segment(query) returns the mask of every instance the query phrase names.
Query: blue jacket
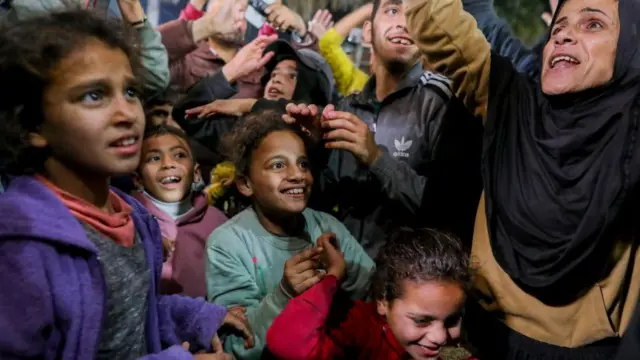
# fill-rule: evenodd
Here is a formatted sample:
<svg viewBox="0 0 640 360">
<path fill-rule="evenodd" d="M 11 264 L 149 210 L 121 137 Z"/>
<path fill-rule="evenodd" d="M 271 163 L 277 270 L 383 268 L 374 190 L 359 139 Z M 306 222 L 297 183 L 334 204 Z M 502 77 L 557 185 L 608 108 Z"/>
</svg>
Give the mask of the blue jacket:
<svg viewBox="0 0 640 360">
<path fill-rule="evenodd" d="M 25 176 L 12 179 L 10 188 L 0 196 L 0 311 L 0 359 L 39 359 L 88 360 L 96 357 L 106 308 L 106 286 L 99 261 L 98 250 L 88 238 L 84 229 L 58 198 L 35 178 Z M 139 295 L 147 297 L 146 338 L 149 355 L 143 358 L 147 360 L 174 359 L 192 359 L 192 355 L 180 346 L 185 340 L 198 349 L 211 350 L 211 341 L 227 313 L 224 307 L 206 303 L 203 299 L 193 299 L 175 295 L 171 296 L 158 295 L 158 286 L 163 258 L 159 225 L 138 202 L 129 196 L 119 193 L 134 209 L 132 216 L 146 253 L 151 275 L 149 293 Z"/>
</svg>

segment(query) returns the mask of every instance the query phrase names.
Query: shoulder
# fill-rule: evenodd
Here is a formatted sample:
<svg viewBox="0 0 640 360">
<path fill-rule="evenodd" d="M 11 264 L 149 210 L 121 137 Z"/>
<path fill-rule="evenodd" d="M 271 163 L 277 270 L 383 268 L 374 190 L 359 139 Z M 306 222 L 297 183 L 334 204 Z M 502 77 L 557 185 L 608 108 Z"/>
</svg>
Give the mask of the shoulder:
<svg viewBox="0 0 640 360">
<path fill-rule="evenodd" d="M 303 212 L 303 214 L 308 225 L 319 227 L 321 230 L 328 231 L 343 230 L 344 226 L 339 220 L 330 214 L 325 212 L 319 211 L 314 210 L 310 208 L 306 208 Z"/>
<path fill-rule="evenodd" d="M 417 82 L 416 87 L 423 89 L 438 96 L 445 103 L 449 101 L 454 95 L 452 84 L 451 80 L 445 76 L 440 74 L 429 71 L 424 71 L 420 76 Z"/>
<path fill-rule="evenodd" d="M 207 248 L 210 249 L 216 248 L 223 249 L 228 252 L 240 247 L 244 247 L 244 242 L 242 239 L 250 235 L 251 229 L 250 223 L 255 214 L 252 209 L 246 209 L 241 212 L 218 227 L 211 233 L 207 239 Z"/>
</svg>

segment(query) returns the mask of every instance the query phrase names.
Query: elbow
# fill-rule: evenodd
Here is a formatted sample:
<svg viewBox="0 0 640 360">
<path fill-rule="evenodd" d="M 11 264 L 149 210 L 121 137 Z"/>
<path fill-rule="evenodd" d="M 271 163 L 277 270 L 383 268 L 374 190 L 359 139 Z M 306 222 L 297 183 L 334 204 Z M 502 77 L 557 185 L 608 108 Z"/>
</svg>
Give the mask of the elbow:
<svg viewBox="0 0 640 360">
<path fill-rule="evenodd" d="M 306 344 L 294 340 L 294 336 L 287 331 L 287 327 L 278 326 L 277 318 L 267 332 L 266 339 L 266 346 L 270 355 L 272 355 L 276 358 L 283 360 L 308 360 L 313 358 L 309 352 L 305 351 L 307 347 Z"/>
</svg>

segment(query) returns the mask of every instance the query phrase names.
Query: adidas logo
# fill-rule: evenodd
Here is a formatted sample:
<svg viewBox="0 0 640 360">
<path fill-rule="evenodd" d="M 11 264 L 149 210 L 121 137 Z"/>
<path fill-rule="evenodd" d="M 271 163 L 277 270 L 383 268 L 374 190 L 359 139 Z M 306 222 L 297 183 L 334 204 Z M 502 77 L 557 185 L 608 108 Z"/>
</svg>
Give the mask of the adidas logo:
<svg viewBox="0 0 640 360">
<path fill-rule="evenodd" d="M 411 155 L 406 151 L 408 151 L 412 144 L 412 140 L 405 141 L 405 137 L 403 136 L 400 140 L 396 139 L 394 140 L 394 144 L 397 151 L 393 153 L 394 158 L 395 157 L 403 157 L 407 158 Z"/>
</svg>

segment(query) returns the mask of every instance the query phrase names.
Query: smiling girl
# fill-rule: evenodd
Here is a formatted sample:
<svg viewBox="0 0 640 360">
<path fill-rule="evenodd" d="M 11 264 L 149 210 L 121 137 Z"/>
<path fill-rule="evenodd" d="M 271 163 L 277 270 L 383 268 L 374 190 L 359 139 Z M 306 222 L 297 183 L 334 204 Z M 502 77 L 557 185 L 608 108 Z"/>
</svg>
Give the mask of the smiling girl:
<svg viewBox="0 0 640 360">
<path fill-rule="evenodd" d="M 323 243 L 332 240 L 344 254 L 347 263 L 346 278 L 341 287 L 353 298 L 358 299 L 365 295 L 370 273 L 374 266 L 373 262 L 344 226 L 331 215 L 306 208 L 313 182 L 307 153 L 307 136 L 299 130 L 283 122 L 279 112 L 262 112 L 249 115 L 235 127 L 225 140 L 226 153 L 235 165 L 237 174 L 236 185 L 240 193 L 250 199 L 252 205 L 215 230 L 207 241 L 206 281 L 209 301 L 226 306 L 237 305 L 247 307 L 246 315 L 255 333 L 256 346 L 246 351 L 235 338 L 228 338 L 224 347 L 239 359 L 260 359 L 265 343 L 266 329 L 285 306 L 290 298 L 306 291 L 324 276 L 320 259 L 323 253 Z"/>
<path fill-rule="evenodd" d="M 10 173 L 17 176 L 0 202 L 0 330 L 3 334 L 0 344 L 0 358 L 77 359 L 193 359 L 182 344 L 187 341 L 193 350 L 222 351 L 216 332 L 225 323 L 244 332 L 249 347 L 253 341 L 246 324 L 223 307 L 179 296 L 162 296 L 157 293 L 162 261 L 162 244 L 158 225 L 144 208 L 132 198 L 109 187 L 109 180 L 114 175 L 132 173 L 139 163 L 144 118 L 139 96 L 140 62 L 136 45 L 120 23 L 111 23 L 86 11 L 72 11 L 27 20 L 0 31 L 0 85 L 16 84 L 15 88 L 0 95 L 0 156 L 8 161 Z M 204 355 L 210 359 L 222 358 L 217 355 Z"/>
</svg>

